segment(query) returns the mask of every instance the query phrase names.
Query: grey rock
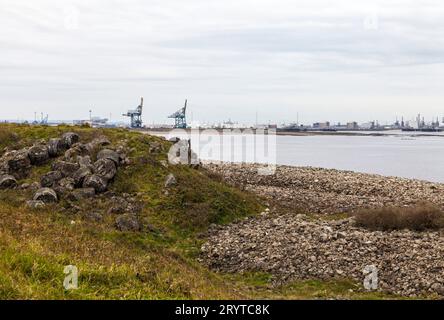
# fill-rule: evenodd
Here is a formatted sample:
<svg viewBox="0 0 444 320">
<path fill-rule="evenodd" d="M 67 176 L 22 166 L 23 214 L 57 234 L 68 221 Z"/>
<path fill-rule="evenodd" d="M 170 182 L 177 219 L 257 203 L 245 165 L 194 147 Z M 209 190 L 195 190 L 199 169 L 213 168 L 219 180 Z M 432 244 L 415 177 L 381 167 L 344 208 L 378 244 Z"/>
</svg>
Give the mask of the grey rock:
<svg viewBox="0 0 444 320">
<path fill-rule="evenodd" d="M 22 149 L 20 150 L 16 150 L 8 152 L 2 157 L 9 174 L 13 175 L 16 179 L 22 179 L 26 177 L 29 173 L 31 168 L 31 163 L 27 149 Z"/>
<path fill-rule="evenodd" d="M 120 196 L 116 196 L 112 198 L 113 200 L 113 205 L 108 211 L 109 214 L 113 214 L 134 213 L 132 214 L 140 213 L 142 209 L 142 205 L 134 198 L 128 195 L 124 195 Z"/>
<path fill-rule="evenodd" d="M 95 189 L 93 188 L 80 188 L 72 191 L 68 196 L 70 200 L 75 201 L 80 201 L 84 199 L 91 198 L 95 196 Z"/>
<path fill-rule="evenodd" d="M 26 202 L 26 206 L 32 209 L 36 209 L 45 207 L 45 203 L 43 201 L 39 200 L 29 200 Z"/>
<path fill-rule="evenodd" d="M 77 163 L 82 167 L 92 167 L 92 164 L 91 157 L 87 155 L 85 156 L 79 156 L 77 159 Z"/>
<path fill-rule="evenodd" d="M 169 166 L 167 161 L 165 160 L 160 160 L 159 162 L 164 168 L 168 168 Z"/>
<path fill-rule="evenodd" d="M 101 176 L 107 180 L 109 180 L 113 179 L 117 172 L 117 169 L 115 164 L 112 160 L 105 158 L 104 158 L 97 160 L 94 164 L 94 173 Z"/>
<path fill-rule="evenodd" d="M 47 146 L 48 150 L 48 153 L 50 157 L 56 157 L 60 155 L 64 149 L 64 146 L 60 138 L 51 138 L 48 142 Z"/>
<path fill-rule="evenodd" d="M 101 193 L 106 191 L 107 189 L 107 180 L 103 177 L 96 174 L 92 174 L 94 175 L 87 176 L 84 180 L 83 184 L 83 188 L 93 188 L 96 192 L 97 193 Z"/>
<path fill-rule="evenodd" d="M 177 184 L 177 181 L 174 175 L 170 173 L 166 178 L 165 181 L 165 185 L 164 183 L 165 188 L 168 188 L 173 186 Z"/>
<path fill-rule="evenodd" d="M 52 164 L 52 170 L 55 171 L 60 171 L 64 177 L 70 176 L 80 168 L 80 164 L 76 163 L 69 162 L 58 160 Z"/>
<path fill-rule="evenodd" d="M 63 178 L 63 176 L 61 172 L 59 171 L 50 171 L 42 176 L 41 178 L 40 185 L 43 187 L 51 187 L 57 182 Z"/>
<path fill-rule="evenodd" d="M 89 142 L 88 144 L 87 142 L 85 146 L 88 151 L 90 155 L 97 153 L 101 148 L 101 146 L 97 144 L 96 144 L 93 142 Z"/>
<path fill-rule="evenodd" d="M 17 181 L 14 176 L 10 175 L 1 175 L 0 178 L 0 189 L 8 189 L 15 188 L 17 185 Z"/>
<path fill-rule="evenodd" d="M 92 175 L 92 171 L 89 167 L 83 166 L 81 166 L 77 171 L 72 174 L 72 178 L 74 179 L 75 186 L 77 187 L 81 187 L 83 184 L 84 180 L 87 176 Z"/>
<path fill-rule="evenodd" d="M 74 148 L 69 148 L 71 149 L 66 150 L 64 154 L 64 160 L 68 162 L 74 162 L 72 163 L 78 162 L 78 159 L 77 159 L 80 154 L 79 150 L 78 150 Z"/>
<path fill-rule="evenodd" d="M 23 190 L 29 189 L 30 188 L 30 184 L 28 183 L 25 183 L 21 184 L 19 188 Z"/>
<path fill-rule="evenodd" d="M 78 134 L 73 132 L 66 132 L 68 133 L 64 133 L 61 138 L 61 142 L 64 148 L 68 149 L 69 148 L 76 143 L 79 142 L 80 138 Z"/>
<path fill-rule="evenodd" d="M 124 156 L 121 160 L 121 165 L 126 166 L 130 165 L 132 163 L 130 159 L 130 158 L 125 156 L 125 158 Z"/>
<path fill-rule="evenodd" d="M 41 188 L 41 186 L 39 182 L 33 182 L 29 185 L 29 189 L 36 191 L 37 190 Z"/>
<path fill-rule="evenodd" d="M 90 155 L 90 151 L 88 150 L 87 146 L 81 143 L 75 143 L 67 150 L 66 150 L 64 155 L 65 161 L 72 162 L 79 162 L 79 158 L 81 157 L 88 156 Z"/>
<path fill-rule="evenodd" d="M 75 182 L 73 178 L 69 177 L 65 177 L 58 181 L 57 186 L 63 189 L 63 190 L 70 191 L 74 190 L 75 186 Z"/>
<path fill-rule="evenodd" d="M 99 222 L 103 220 L 103 215 L 97 212 L 89 212 L 85 214 L 85 218 L 88 220 L 96 222 Z"/>
<path fill-rule="evenodd" d="M 73 178 L 69 177 L 65 177 L 60 180 L 52 187 L 53 189 L 56 193 L 58 197 L 59 198 L 63 198 L 70 195 L 70 194 L 75 188 L 75 183 Z"/>
<path fill-rule="evenodd" d="M 115 165 L 119 165 L 120 161 L 120 157 L 118 153 L 115 151 L 108 149 L 102 149 L 97 155 L 97 160 L 106 159 L 112 160 L 115 164 Z"/>
<path fill-rule="evenodd" d="M 118 216 L 116 219 L 116 228 L 121 231 L 125 232 L 132 231 L 140 231 L 141 227 L 136 215 L 132 214 L 125 214 Z"/>
<path fill-rule="evenodd" d="M 42 188 L 38 190 L 37 191 L 34 196 L 33 200 L 39 200 L 45 203 L 54 203 L 58 201 L 58 197 L 56 193 L 53 189 L 49 188 Z"/>
<path fill-rule="evenodd" d="M 29 149 L 28 153 L 31 164 L 38 165 L 42 164 L 48 161 L 49 157 L 49 154 L 48 149 L 46 145 L 35 145 Z"/>
</svg>

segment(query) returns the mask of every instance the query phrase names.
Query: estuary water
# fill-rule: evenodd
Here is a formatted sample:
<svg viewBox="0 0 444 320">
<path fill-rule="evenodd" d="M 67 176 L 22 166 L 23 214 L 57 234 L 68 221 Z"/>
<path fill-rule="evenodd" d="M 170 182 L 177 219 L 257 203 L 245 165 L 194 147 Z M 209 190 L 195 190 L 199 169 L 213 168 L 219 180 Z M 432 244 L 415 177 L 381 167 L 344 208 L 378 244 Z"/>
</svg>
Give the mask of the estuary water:
<svg viewBox="0 0 444 320">
<path fill-rule="evenodd" d="M 277 136 L 277 164 L 300 166 L 310 166 L 326 168 L 330 168 L 360 172 L 425 180 L 437 182 L 444 182 L 444 137 L 430 136 L 420 136 L 414 137 L 385 135 L 379 136 L 324 136 Z"/>
<path fill-rule="evenodd" d="M 253 134 L 241 137 L 234 135 L 222 138 L 221 136 L 211 134 L 191 135 L 193 150 L 204 160 L 218 160 L 238 162 L 274 162 L 279 165 L 306 166 L 337 169 L 399 177 L 419 179 L 436 182 L 444 182 L 444 135 L 403 134 L 363 135 L 323 135 L 289 136 L 279 135 L 274 137 L 275 141 L 268 144 L 270 152 L 257 151 L 257 147 L 263 143 L 254 142 Z"/>
</svg>

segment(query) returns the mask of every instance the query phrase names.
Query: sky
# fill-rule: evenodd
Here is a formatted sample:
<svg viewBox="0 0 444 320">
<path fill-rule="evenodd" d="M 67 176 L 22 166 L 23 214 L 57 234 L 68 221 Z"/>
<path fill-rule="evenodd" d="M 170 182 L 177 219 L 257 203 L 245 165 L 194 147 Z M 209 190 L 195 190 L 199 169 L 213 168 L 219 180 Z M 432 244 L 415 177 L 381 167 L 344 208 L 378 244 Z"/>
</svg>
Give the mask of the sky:
<svg viewBox="0 0 444 320">
<path fill-rule="evenodd" d="M 288 123 L 298 120 L 306 124 L 318 121 L 345 122 L 354 120 L 360 122 L 378 119 L 381 123 L 394 121 L 396 117 L 414 118 L 419 111 L 428 119 L 444 116 L 444 1 L 395 0 L 374 1 L 344 0 L 128 0 L 33 0 L 0 0 L 0 119 L 33 119 L 35 112 L 49 114 L 49 119 L 89 119 L 89 109 L 94 116 L 110 118 L 114 121 L 123 120 L 122 113 L 137 106 L 143 95 L 145 103 L 143 123 L 171 123 L 166 117 L 181 107 L 187 98 L 189 107 L 188 119 L 201 122 L 217 122 L 230 119 L 244 123 L 254 123 L 257 114 L 259 122 Z"/>
</svg>

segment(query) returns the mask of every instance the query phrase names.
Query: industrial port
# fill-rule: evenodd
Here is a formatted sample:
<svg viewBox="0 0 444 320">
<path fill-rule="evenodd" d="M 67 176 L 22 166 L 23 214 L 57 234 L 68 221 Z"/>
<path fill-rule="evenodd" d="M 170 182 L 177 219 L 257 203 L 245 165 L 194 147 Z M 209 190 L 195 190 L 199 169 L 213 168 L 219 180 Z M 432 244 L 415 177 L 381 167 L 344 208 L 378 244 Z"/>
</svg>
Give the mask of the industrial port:
<svg viewBox="0 0 444 320">
<path fill-rule="evenodd" d="M 164 118 L 170 123 L 162 124 L 145 124 L 143 120 L 144 110 L 144 100 L 141 96 L 139 105 L 123 114 L 121 120 L 112 122 L 107 118 L 92 115 L 92 110 L 89 110 L 89 116 L 87 119 L 75 120 L 51 120 L 48 114 L 40 112 L 40 116 L 35 112 L 33 121 L 25 120 L 3 120 L 0 122 L 20 123 L 36 125 L 57 125 L 61 124 L 76 125 L 88 125 L 95 128 L 102 127 L 112 128 L 119 127 L 143 130 L 166 130 L 175 128 L 184 129 L 194 128 L 207 129 L 274 129 L 278 132 L 300 133 L 307 132 L 351 132 L 370 131 L 374 132 L 394 130 L 410 132 L 440 132 L 444 131 L 444 116 L 440 121 L 438 117 L 427 122 L 424 117 L 419 114 L 413 119 L 407 120 L 402 116 L 400 121 L 397 116 L 395 121 L 391 123 L 381 124 L 378 120 L 373 120 L 363 123 L 352 121 L 344 123 L 334 123 L 329 121 L 319 122 L 308 124 L 299 123 L 299 121 L 279 124 L 273 123 L 269 121 L 265 124 L 258 123 L 257 118 L 255 123 L 242 123 L 230 120 L 211 123 L 187 122 L 187 110 L 188 100 L 186 99 L 182 108 Z M 128 118 L 130 121 L 123 121 Z"/>
</svg>

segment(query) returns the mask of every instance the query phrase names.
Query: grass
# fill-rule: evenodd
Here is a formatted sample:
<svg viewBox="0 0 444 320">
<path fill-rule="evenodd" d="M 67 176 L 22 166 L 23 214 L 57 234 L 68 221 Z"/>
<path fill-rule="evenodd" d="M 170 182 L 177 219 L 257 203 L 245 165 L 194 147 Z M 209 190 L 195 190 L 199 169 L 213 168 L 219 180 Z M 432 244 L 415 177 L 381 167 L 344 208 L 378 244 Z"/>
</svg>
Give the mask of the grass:
<svg viewBox="0 0 444 320">
<path fill-rule="evenodd" d="M 434 205 L 426 203 L 421 203 L 411 207 L 386 207 L 375 209 L 368 209 L 359 211 L 355 213 L 356 225 L 372 230 L 380 230 L 384 231 L 408 229 L 416 231 L 433 230 L 444 228 L 444 212 Z"/>
<path fill-rule="evenodd" d="M 16 149 L 31 145 L 35 140 L 59 137 L 63 132 L 74 131 L 80 135 L 82 141 L 87 142 L 96 137 L 105 136 L 115 145 L 122 143 L 128 148 L 131 161 L 130 166 L 120 168 L 110 190 L 118 194 L 128 193 L 137 198 L 142 205 L 139 215 L 143 225 L 143 231 L 136 233 L 116 231 L 114 227 L 115 216 L 107 213 L 111 203 L 105 198 L 96 198 L 76 203 L 77 209 L 70 212 L 71 204 L 65 201 L 37 210 L 30 210 L 23 204 L 33 196 L 30 190 L 0 190 L 0 299 L 246 299 L 327 298 L 374 298 L 349 291 L 350 287 L 356 288 L 356 284 L 328 281 L 299 281 L 287 286 L 279 287 L 271 286 L 272 275 L 254 273 L 239 275 L 225 275 L 212 272 L 198 262 L 199 249 L 205 239 L 204 234 L 210 224 L 225 224 L 247 216 L 256 214 L 264 210 L 261 200 L 250 194 L 224 184 L 222 179 L 202 169 L 192 169 L 186 166 L 164 166 L 163 161 L 167 159 L 166 154 L 171 144 L 160 138 L 120 129 L 92 129 L 88 127 L 75 127 L 61 126 L 55 127 L 0 124 L 0 151 L 5 148 Z M 64 270 L 65 265 L 76 265 L 79 270 L 79 289 L 67 291 L 63 288 Z M 41 175 L 50 171 L 51 161 L 41 166 L 34 167 L 30 175 L 18 183 L 39 181 Z M 92 210 L 102 213 L 105 219 L 101 222 L 91 222 L 82 217 Z M 179 183 L 165 192 L 164 185 L 165 177 L 172 172 Z M 150 152 L 151 144 L 160 144 L 160 152 Z"/>
<path fill-rule="evenodd" d="M 287 284 L 276 286 L 272 284 L 273 275 L 262 272 L 245 272 L 247 273 L 232 275 L 226 275 L 227 279 L 239 282 L 245 285 L 248 289 L 250 295 L 256 299 L 275 299 L 279 300 L 286 299 L 298 300 L 333 299 L 349 300 L 353 299 L 374 300 L 382 300 L 403 299 L 403 297 L 388 294 L 376 291 L 365 291 L 362 286 L 354 281 L 346 278 L 340 279 L 321 280 L 313 279 L 293 281 Z"/>
</svg>

